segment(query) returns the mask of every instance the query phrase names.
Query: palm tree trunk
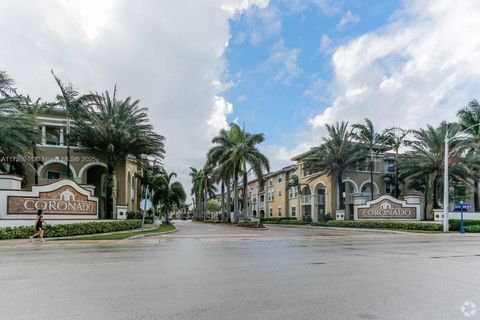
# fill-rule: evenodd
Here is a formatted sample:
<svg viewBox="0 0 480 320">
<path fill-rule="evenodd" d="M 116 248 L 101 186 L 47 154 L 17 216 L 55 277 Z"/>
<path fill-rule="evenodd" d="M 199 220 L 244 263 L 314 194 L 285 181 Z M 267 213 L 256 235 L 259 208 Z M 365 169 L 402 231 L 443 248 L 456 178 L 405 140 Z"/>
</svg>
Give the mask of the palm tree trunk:
<svg viewBox="0 0 480 320">
<path fill-rule="evenodd" d="M 433 209 L 437 209 L 441 207 L 439 206 L 438 201 L 438 175 L 435 175 L 435 177 L 433 183 Z"/>
<path fill-rule="evenodd" d="M 226 212 L 225 213 L 227 222 L 229 219 L 230 221 L 231 203 L 231 181 L 230 176 L 227 180 L 227 193 L 226 208 Z"/>
<path fill-rule="evenodd" d="M 225 197 L 225 183 L 223 179 L 221 182 L 221 192 L 222 196 L 221 205 L 221 221 L 223 224 L 224 220 L 224 215 Z"/>
<path fill-rule="evenodd" d="M 397 147 L 396 151 L 395 164 L 394 184 L 394 197 L 398 199 L 399 195 L 399 185 L 398 178 L 399 174 L 398 161 L 399 151 Z"/>
<path fill-rule="evenodd" d="M 238 176 L 236 173 L 233 179 L 234 197 L 234 219 L 233 223 L 237 223 L 238 222 L 239 206 L 239 197 L 238 180 Z"/>
<path fill-rule="evenodd" d="M 478 181 L 474 181 L 474 210 L 475 212 L 479 212 L 480 208 L 479 199 L 479 183 Z"/>
<path fill-rule="evenodd" d="M 37 185 L 39 184 L 38 167 L 37 154 L 37 150 L 36 146 L 33 146 L 32 152 L 33 156 L 33 165 L 35 173 L 34 177 L 35 185 Z"/>
<path fill-rule="evenodd" d="M 110 163 L 107 164 L 106 191 L 106 218 L 108 219 L 112 219 L 113 217 L 113 184 L 114 170 L 114 166 Z"/>
<path fill-rule="evenodd" d="M 243 176 L 243 220 L 249 219 L 248 218 L 248 199 L 247 190 L 248 178 L 247 173 L 248 172 L 244 171 Z"/>
<path fill-rule="evenodd" d="M 206 217 L 210 218 L 208 214 L 208 192 L 206 183 L 205 182 L 204 199 L 204 216 L 203 220 L 205 221 L 205 217 Z"/>
</svg>

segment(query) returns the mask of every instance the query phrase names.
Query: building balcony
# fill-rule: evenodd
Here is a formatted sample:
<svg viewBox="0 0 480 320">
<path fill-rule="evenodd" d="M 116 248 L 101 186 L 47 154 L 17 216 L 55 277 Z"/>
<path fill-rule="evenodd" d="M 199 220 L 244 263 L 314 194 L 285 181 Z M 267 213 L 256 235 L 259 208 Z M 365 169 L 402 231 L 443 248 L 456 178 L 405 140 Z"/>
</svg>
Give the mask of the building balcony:
<svg viewBox="0 0 480 320">
<path fill-rule="evenodd" d="M 310 195 L 302 195 L 301 198 L 301 204 L 304 205 L 311 205 L 312 201 L 312 196 Z"/>
<path fill-rule="evenodd" d="M 352 193 L 346 194 L 345 199 L 345 203 L 348 204 L 352 204 L 354 203 L 354 199 L 360 197 L 364 197 L 368 200 L 366 201 L 371 201 L 371 193 L 369 192 L 364 192 L 360 193 Z M 373 200 L 376 199 L 382 195 L 380 194 L 374 193 L 373 198 Z"/>
<path fill-rule="evenodd" d="M 259 202 L 258 205 L 259 209 L 265 209 L 265 203 L 263 202 Z"/>
</svg>

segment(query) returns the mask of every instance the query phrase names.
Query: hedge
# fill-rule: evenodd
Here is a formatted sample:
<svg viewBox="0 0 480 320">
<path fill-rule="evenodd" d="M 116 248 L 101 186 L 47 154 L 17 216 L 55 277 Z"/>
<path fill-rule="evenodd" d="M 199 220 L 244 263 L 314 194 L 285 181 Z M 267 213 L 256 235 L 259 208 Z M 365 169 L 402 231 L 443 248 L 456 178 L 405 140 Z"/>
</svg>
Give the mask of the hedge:
<svg viewBox="0 0 480 320">
<path fill-rule="evenodd" d="M 392 221 L 348 221 L 332 220 L 327 222 L 327 226 L 332 227 L 342 227 L 359 228 L 382 229 L 396 229 L 413 230 L 436 231 L 442 231 L 443 229 L 442 224 L 430 222 L 414 222 Z"/>
<path fill-rule="evenodd" d="M 327 222 L 325 221 L 320 221 L 318 222 L 313 222 L 309 224 L 312 226 L 327 226 Z"/>
<path fill-rule="evenodd" d="M 296 220 L 284 220 L 280 221 L 279 225 L 280 224 L 297 225 L 306 225 L 310 224 L 310 223 L 306 221 L 303 221 L 299 220 L 301 221 L 294 219 Z"/>
<path fill-rule="evenodd" d="M 464 227 L 465 232 L 478 233 L 480 232 L 480 224 L 474 224 L 472 225 L 468 225 Z"/>
<path fill-rule="evenodd" d="M 81 223 L 63 224 L 51 226 L 49 225 L 45 226 L 45 237 L 49 238 L 93 234 L 137 229 L 141 227 L 141 220 L 126 220 L 122 221 L 112 221 L 90 222 Z M 27 238 L 35 233 L 34 226 L 11 227 L 0 228 L 0 240 L 13 239 L 18 239 Z"/>
<path fill-rule="evenodd" d="M 459 231 L 460 229 L 460 220 L 458 219 L 449 219 L 449 229 L 452 231 Z M 467 232 L 479 232 L 477 231 L 467 231 L 467 226 L 480 226 L 480 220 L 464 220 L 464 225 L 466 233 Z"/>
<path fill-rule="evenodd" d="M 264 227 L 262 223 L 258 223 L 253 221 L 239 221 L 238 226 L 243 227 L 247 227 L 254 228 L 259 227 L 257 228 L 262 228 Z"/>
<path fill-rule="evenodd" d="M 297 218 L 295 217 L 272 217 L 268 218 L 262 218 L 261 221 L 262 223 L 275 224 L 281 223 L 283 221 L 297 221 Z"/>
</svg>

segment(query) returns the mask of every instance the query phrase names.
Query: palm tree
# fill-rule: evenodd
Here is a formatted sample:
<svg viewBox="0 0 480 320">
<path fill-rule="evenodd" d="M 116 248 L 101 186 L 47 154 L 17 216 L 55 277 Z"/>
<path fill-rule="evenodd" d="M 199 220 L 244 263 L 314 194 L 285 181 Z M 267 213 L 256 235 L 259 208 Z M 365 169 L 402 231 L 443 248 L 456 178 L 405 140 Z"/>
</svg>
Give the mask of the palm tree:
<svg viewBox="0 0 480 320">
<path fill-rule="evenodd" d="M 457 116 L 459 117 L 462 130 L 466 130 L 471 137 L 470 142 L 472 147 L 471 150 L 477 154 L 480 154 L 480 103 L 476 100 L 471 100 L 467 106 L 462 108 L 457 112 Z M 479 194 L 480 190 L 478 181 L 475 181 L 474 186 L 474 204 L 475 212 L 478 212 L 480 209 L 480 203 Z"/>
<path fill-rule="evenodd" d="M 417 180 L 428 181 L 432 191 L 432 201 L 434 209 L 439 208 L 439 194 L 444 168 L 444 141 L 447 130 L 452 137 L 460 130 L 460 126 L 456 124 L 449 124 L 444 122 L 437 128 L 428 125 L 426 129 L 420 129 L 412 131 L 415 140 L 408 141 L 408 145 L 411 149 L 400 161 L 401 169 L 400 176 L 407 179 L 411 182 Z M 465 139 L 457 138 L 449 139 L 449 176 L 453 181 L 462 183 L 467 185 L 471 185 L 471 178 L 478 179 L 477 173 L 480 166 L 479 158 L 476 154 L 470 153 L 465 153 L 468 147 L 465 143 Z"/>
<path fill-rule="evenodd" d="M 243 219 L 248 218 L 248 196 L 246 191 L 248 183 L 248 175 L 251 170 L 260 181 L 264 172 L 269 172 L 270 168 L 269 161 L 266 156 L 261 153 L 257 146 L 266 139 L 263 134 L 251 134 L 242 129 L 236 124 L 231 124 L 228 131 L 222 130 L 218 136 L 213 139 L 213 143 L 217 145 L 212 149 L 219 164 L 220 170 L 225 170 L 233 173 L 234 195 L 234 203 L 235 223 L 238 219 L 238 207 L 239 198 L 238 177 L 241 173 L 243 177 Z"/>
<path fill-rule="evenodd" d="M 353 134 L 355 138 L 358 142 L 362 143 L 365 148 L 368 149 L 369 155 L 370 186 L 370 200 L 374 200 L 373 175 L 375 164 L 375 159 L 379 152 L 383 150 L 382 146 L 385 141 L 385 137 L 380 133 L 376 131 L 373 124 L 371 120 L 365 117 L 365 124 L 353 124 L 352 127 L 354 130 Z"/>
<path fill-rule="evenodd" d="M 312 149 L 310 154 L 305 161 L 306 165 L 317 171 L 317 174 L 312 176 L 312 180 L 320 175 L 325 174 L 331 176 L 338 189 L 339 203 L 338 209 L 345 210 L 343 195 L 345 191 L 345 186 L 343 182 L 343 173 L 348 167 L 361 160 L 365 159 L 365 152 L 361 145 L 354 142 L 354 136 L 348 128 L 348 122 L 337 122 L 333 125 L 326 125 L 328 136 L 322 138 L 323 143 L 319 146 Z"/>
<path fill-rule="evenodd" d="M 186 199 L 186 194 L 183 187 L 181 183 L 177 181 L 172 182 L 172 177 L 177 177 L 176 173 L 173 172 L 169 173 L 165 173 L 154 177 L 153 179 L 152 188 L 154 192 L 152 202 L 156 208 L 161 202 L 161 204 L 166 221 L 167 224 L 170 224 L 169 217 L 170 212 L 173 206 L 181 207 Z"/>
<path fill-rule="evenodd" d="M 66 130 L 65 134 L 67 150 L 67 177 L 71 179 L 70 160 L 70 118 L 82 119 L 87 116 L 85 112 L 92 103 L 97 100 L 95 95 L 93 94 L 80 95 L 78 91 L 74 89 L 72 84 L 65 85 L 55 74 L 53 70 L 50 70 L 60 90 L 61 94 L 57 96 L 57 105 L 61 106 L 64 110 L 66 112 L 67 122 Z"/>
<path fill-rule="evenodd" d="M 0 139 L 0 155 L 3 159 L 0 162 L 0 167 L 4 172 L 7 168 L 4 166 L 8 164 L 9 170 L 14 169 L 14 172 L 20 174 L 24 171 L 23 167 L 19 161 L 14 159 L 19 156 L 24 155 L 30 150 L 33 144 L 39 143 L 41 138 L 36 119 L 32 115 L 24 113 L 21 109 L 21 96 L 19 96 L 13 86 L 14 82 L 5 72 L 0 71 L 0 132 L 2 133 Z"/>
<path fill-rule="evenodd" d="M 40 98 L 39 98 L 34 101 L 33 102 L 28 95 L 25 97 L 22 96 L 20 99 L 19 108 L 23 113 L 30 115 L 36 122 L 36 117 L 43 114 L 47 113 L 53 110 L 54 108 L 52 103 L 42 102 Z M 39 184 L 38 168 L 41 163 L 38 158 L 38 149 L 37 145 L 41 142 L 41 136 L 39 133 L 36 140 L 32 140 L 31 147 L 32 154 L 33 158 L 33 164 L 35 185 Z M 38 123 L 36 127 L 38 128 Z"/>
<path fill-rule="evenodd" d="M 124 161 L 129 157 L 138 160 L 151 156 L 164 159 L 164 137 L 154 132 L 152 125 L 148 122 L 147 108 L 139 106 L 139 100 L 134 101 L 129 97 L 124 100 L 118 100 L 116 96 L 116 86 L 112 97 L 107 90 L 104 94 L 95 94 L 93 98 L 93 106 L 86 108 L 82 118 L 78 119 L 72 131 L 73 135 L 81 145 L 105 160 L 107 166 L 106 193 L 108 218 L 113 216 L 113 194 L 114 172 L 120 161 Z"/>
<path fill-rule="evenodd" d="M 190 167 L 190 176 L 192 180 L 192 186 L 191 193 L 195 198 L 195 208 L 194 206 L 195 216 L 197 220 L 198 220 L 200 216 L 200 209 L 202 205 L 203 191 L 202 176 L 203 178 L 203 171 L 201 168 L 200 170 L 192 167 Z"/>
<path fill-rule="evenodd" d="M 393 179 L 394 191 L 394 197 L 397 198 L 399 197 L 399 189 L 400 191 L 399 184 L 400 183 L 399 176 L 400 169 L 399 166 L 399 151 L 401 147 L 405 145 L 407 136 L 412 131 L 407 130 L 397 127 L 392 127 L 385 130 L 383 134 L 385 139 L 385 144 L 389 146 L 393 150 L 395 151 L 395 171 Z"/>
</svg>

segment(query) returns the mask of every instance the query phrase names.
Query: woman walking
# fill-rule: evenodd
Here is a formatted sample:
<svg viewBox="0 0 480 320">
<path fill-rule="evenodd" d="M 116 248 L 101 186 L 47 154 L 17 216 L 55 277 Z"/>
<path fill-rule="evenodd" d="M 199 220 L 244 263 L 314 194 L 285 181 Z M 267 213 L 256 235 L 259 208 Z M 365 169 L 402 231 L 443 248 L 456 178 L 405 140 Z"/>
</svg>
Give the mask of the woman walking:
<svg viewBox="0 0 480 320">
<path fill-rule="evenodd" d="M 45 221 L 43 216 L 43 212 L 42 210 L 38 210 L 37 212 L 37 216 L 35 224 L 35 228 L 36 232 L 34 235 L 29 237 L 30 242 L 31 241 L 37 236 L 39 236 L 41 242 L 45 241 L 44 236 L 44 230 L 43 226 L 44 222 L 47 226 L 48 225 Z"/>
</svg>

